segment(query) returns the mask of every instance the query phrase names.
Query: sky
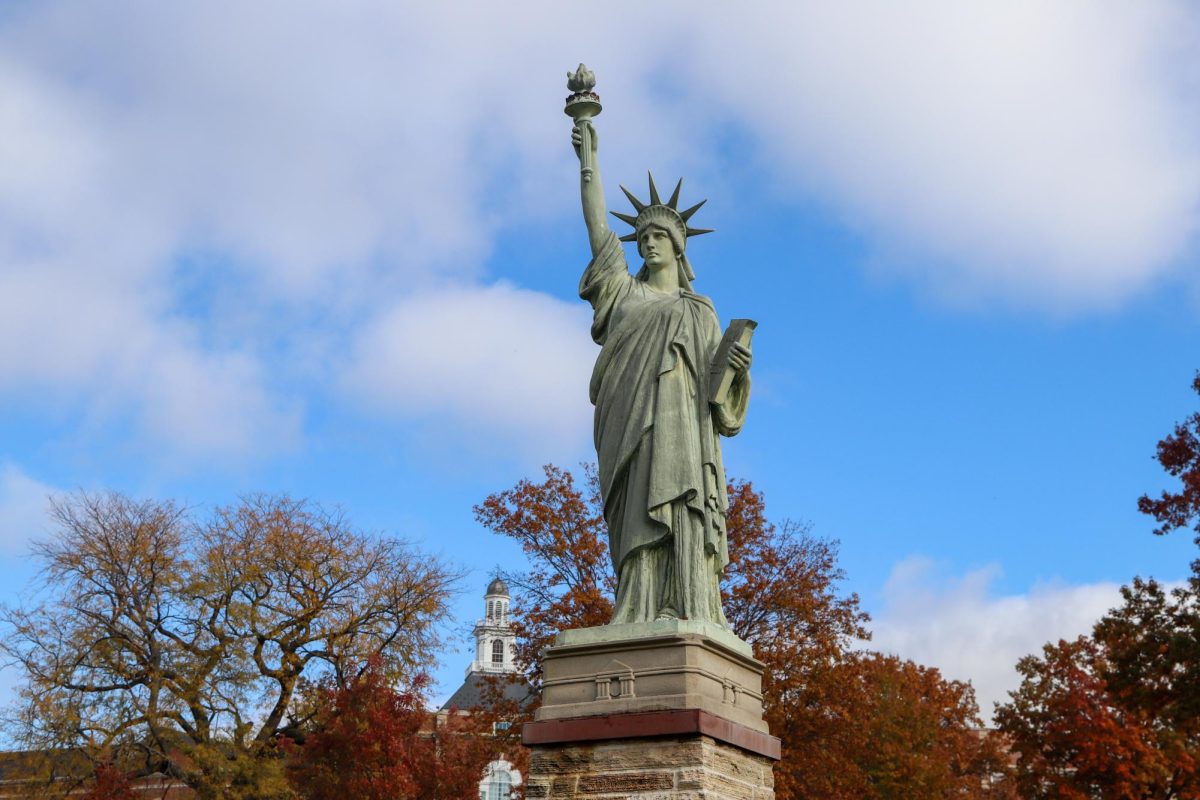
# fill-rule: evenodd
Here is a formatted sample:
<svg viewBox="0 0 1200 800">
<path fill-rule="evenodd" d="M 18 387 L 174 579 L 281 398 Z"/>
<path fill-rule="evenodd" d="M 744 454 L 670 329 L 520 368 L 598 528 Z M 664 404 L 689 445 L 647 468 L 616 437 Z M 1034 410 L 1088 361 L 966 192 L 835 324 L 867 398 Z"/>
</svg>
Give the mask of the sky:
<svg viewBox="0 0 1200 800">
<path fill-rule="evenodd" d="M 474 522 L 472 505 L 553 463 L 570 467 L 593 459 L 587 381 L 597 351 L 576 283 L 589 257 L 564 101 L 566 74 L 582 60 L 597 74 L 599 159 L 610 209 L 628 211 L 619 183 L 645 198 L 647 169 L 666 187 L 684 175 L 682 203 L 708 202 L 691 223 L 717 231 L 688 243 L 698 291 L 713 298 L 721 318 L 756 318 L 751 410 L 744 432 L 724 443 L 727 471 L 763 490 L 771 518 L 809 521 L 815 535 L 839 541 L 843 584 L 872 616 L 873 647 L 927 663 L 975 686 L 985 713 L 1017 683 L 1013 664 L 1046 642 L 1085 633 L 1135 575 L 1181 581 L 1196 550 L 1186 533 L 1155 538 L 1135 499 L 1172 485 L 1153 459 L 1155 442 L 1198 405 L 1190 390 L 1200 334 L 1200 9 L 1181 1 L 1035 0 L 735 4 L 282 2 L 124 3 L 94 0 L 0 5 L 0 496 L 0 602 L 21 604 L 35 573 L 28 543 L 49 533 L 46 499 L 76 490 L 112 489 L 206 509 L 254 492 L 284 492 L 343 508 L 360 527 L 402 537 L 468 571 L 445 628 L 452 641 L 436 674 L 440 698 L 452 693 L 471 659 L 470 629 L 493 571 L 523 567 L 520 551 Z M 0 702 L 11 699 L 19 674 L 0 670 Z"/>
</svg>

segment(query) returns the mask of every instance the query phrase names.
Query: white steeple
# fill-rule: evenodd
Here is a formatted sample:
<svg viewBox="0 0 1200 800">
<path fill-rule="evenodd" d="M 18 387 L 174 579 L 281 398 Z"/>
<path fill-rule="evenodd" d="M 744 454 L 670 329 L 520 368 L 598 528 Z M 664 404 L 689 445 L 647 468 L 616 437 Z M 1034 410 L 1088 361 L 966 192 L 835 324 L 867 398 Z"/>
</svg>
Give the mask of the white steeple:
<svg viewBox="0 0 1200 800">
<path fill-rule="evenodd" d="M 468 675 L 473 672 L 496 673 L 518 673 L 515 661 L 515 637 L 509 619 L 509 609 L 510 597 L 507 586 L 500 578 L 496 578 L 488 586 L 485 595 L 485 616 L 475 624 L 474 633 L 477 641 L 475 659 L 467 670 Z"/>
</svg>

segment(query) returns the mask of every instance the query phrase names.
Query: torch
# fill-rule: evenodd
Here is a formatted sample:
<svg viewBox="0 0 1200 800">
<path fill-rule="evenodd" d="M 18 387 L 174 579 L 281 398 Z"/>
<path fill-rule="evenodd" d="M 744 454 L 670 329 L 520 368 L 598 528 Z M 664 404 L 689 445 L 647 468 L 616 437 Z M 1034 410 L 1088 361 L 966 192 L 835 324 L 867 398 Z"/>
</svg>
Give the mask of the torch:
<svg viewBox="0 0 1200 800">
<path fill-rule="evenodd" d="M 574 73 L 568 72 L 568 89 L 573 93 L 566 98 L 564 112 L 574 120 L 580 131 L 581 139 L 581 171 L 582 179 L 585 183 L 590 182 L 594 170 L 590 124 L 581 124 L 590 121 L 602 111 L 599 95 L 593 92 L 596 80 L 594 73 L 586 69 L 585 65 L 581 63 Z"/>
</svg>

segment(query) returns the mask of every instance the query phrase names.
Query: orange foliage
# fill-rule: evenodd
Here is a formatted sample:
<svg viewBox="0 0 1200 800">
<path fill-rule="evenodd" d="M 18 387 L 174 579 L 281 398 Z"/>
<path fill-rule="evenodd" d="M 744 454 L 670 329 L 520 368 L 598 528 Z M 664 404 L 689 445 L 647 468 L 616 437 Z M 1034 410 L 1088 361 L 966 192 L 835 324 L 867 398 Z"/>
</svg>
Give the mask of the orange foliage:
<svg viewBox="0 0 1200 800">
<path fill-rule="evenodd" d="M 764 689 L 768 725 L 783 741 L 783 758 L 775 770 L 777 800 L 799 798 L 1008 797 L 1004 790 L 988 787 L 987 777 L 1006 768 L 992 740 L 980 734 L 974 695 L 968 685 L 943 680 L 935 670 L 854 649 L 856 642 L 869 637 L 857 596 L 837 591 L 844 576 L 837 564 L 837 543 L 813 537 L 806 526 L 788 522 L 777 528 L 766 519 L 763 497 L 747 482 L 733 481 L 729 487 L 728 531 L 731 557 L 722 585 L 726 615 L 734 632 L 752 645 L 765 666 Z M 570 472 L 547 465 L 543 482 L 520 481 L 515 488 L 492 495 L 474 510 L 483 526 L 519 541 L 531 564 L 530 572 L 503 575 L 515 592 L 513 617 L 518 636 L 518 656 L 533 680 L 540 679 L 539 654 L 559 630 L 606 624 L 611 617 L 614 580 L 594 470 L 587 468 L 587 490 L 578 489 Z"/>
<path fill-rule="evenodd" d="M 1157 581 L 1137 579 L 1122 589 L 1123 605 L 1108 612 L 1094 627 L 1091 635 L 1044 646 L 1041 657 L 1027 656 L 1017 664 L 1024 681 L 997 713 L 998 726 L 1008 735 L 1018 759 L 1018 779 L 1024 796 L 1035 798 L 1200 798 L 1200 559 L 1187 586 L 1167 592 Z M 1192 525 L 1200 545 L 1200 412 L 1189 416 L 1157 444 L 1157 459 L 1169 475 L 1179 478 L 1182 488 L 1154 499 L 1145 494 L 1138 500 L 1139 510 L 1157 519 L 1156 535 Z M 1198 372 L 1191 387 L 1200 394 L 1200 376 Z"/>
<path fill-rule="evenodd" d="M 840 661 L 814 685 L 813 708 L 800 727 L 788 715 L 776 731 L 785 740 L 797 740 L 795 758 L 776 773 L 786 787 L 782 797 L 815 797 L 843 800 L 855 798 L 1014 798 L 1013 788 L 1007 780 L 1008 765 L 1000 741 L 981 729 L 973 691 L 969 684 L 944 679 L 936 669 L 879 653 L 857 652 Z"/>
<path fill-rule="evenodd" d="M 455 800 L 476 796 L 485 765 L 499 755 L 489 722 L 477 716 L 451 714 L 435 715 L 424 708 L 421 691 L 428 679 L 420 678 L 414 688 L 397 692 L 390 685 L 378 659 L 373 659 L 366 669 L 344 689 L 323 688 L 315 730 L 306 736 L 303 744 L 284 744 L 289 757 L 288 776 L 296 792 L 307 800 Z"/>
<path fill-rule="evenodd" d="M 540 653 L 560 630 L 606 625 L 612 614 L 615 584 L 607 542 L 595 468 L 586 468 L 587 494 L 577 488 L 572 473 L 552 465 L 544 466 L 544 482 L 520 481 L 514 488 L 493 494 L 474 509 L 477 521 L 494 532 L 517 540 L 529 560 L 530 570 L 522 573 L 504 572 L 502 577 L 515 592 L 511 619 L 517 637 L 516 660 L 527 667 L 530 681 L 540 686 Z"/>
<path fill-rule="evenodd" d="M 1200 692 L 1196 691 L 1200 673 L 1200 610 L 1195 587 L 1167 593 L 1156 582 L 1138 580 L 1123 589 L 1125 605 L 1108 613 L 1094 628 L 1092 636 L 1045 645 L 1041 658 L 1028 655 L 1017 664 L 1024 681 L 997 714 L 998 725 L 1007 734 L 1018 757 L 1018 778 L 1024 796 L 1036 798 L 1200 798 Z"/>
</svg>

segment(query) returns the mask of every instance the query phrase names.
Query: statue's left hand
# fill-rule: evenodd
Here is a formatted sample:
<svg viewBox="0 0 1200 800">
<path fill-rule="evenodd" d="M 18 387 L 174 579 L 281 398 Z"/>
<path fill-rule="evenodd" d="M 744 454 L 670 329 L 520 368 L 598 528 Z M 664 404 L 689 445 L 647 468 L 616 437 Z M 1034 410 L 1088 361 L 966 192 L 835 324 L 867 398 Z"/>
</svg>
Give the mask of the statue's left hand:
<svg viewBox="0 0 1200 800">
<path fill-rule="evenodd" d="M 749 347 L 735 342 L 729 351 L 728 357 L 730 366 L 734 369 L 738 376 L 741 377 L 747 374 L 751 365 L 752 359 L 752 353 Z"/>
</svg>

